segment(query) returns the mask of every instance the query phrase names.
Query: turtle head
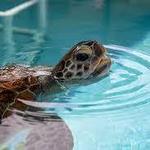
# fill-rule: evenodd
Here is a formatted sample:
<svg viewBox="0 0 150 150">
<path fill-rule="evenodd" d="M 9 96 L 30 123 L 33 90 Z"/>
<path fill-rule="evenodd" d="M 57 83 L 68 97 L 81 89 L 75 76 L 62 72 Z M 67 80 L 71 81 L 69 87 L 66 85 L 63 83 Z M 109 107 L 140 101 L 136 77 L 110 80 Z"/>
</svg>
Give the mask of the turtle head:
<svg viewBox="0 0 150 150">
<path fill-rule="evenodd" d="M 53 70 L 52 73 L 53 76 L 55 76 L 55 78 L 62 80 L 66 80 L 83 79 L 87 79 L 93 77 L 99 76 L 103 76 L 108 73 L 109 69 L 111 65 L 111 61 L 109 57 L 108 57 L 106 53 L 106 49 L 95 41 L 82 41 L 73 47 L 62 59 L 56 66 Z"/>
</svg>

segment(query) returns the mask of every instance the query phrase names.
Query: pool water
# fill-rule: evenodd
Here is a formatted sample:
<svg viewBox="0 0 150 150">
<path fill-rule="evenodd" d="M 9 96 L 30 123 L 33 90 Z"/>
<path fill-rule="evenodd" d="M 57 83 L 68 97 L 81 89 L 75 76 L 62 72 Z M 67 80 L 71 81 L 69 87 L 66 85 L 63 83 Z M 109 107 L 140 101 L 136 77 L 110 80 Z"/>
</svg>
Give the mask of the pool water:
<svg viewBox="0 0 150 150">
<path fill-rule="evenodd" d="M 24 34 L 15 33 L 12 39 L 11 43 L 7 43 L 7 39 L 3 37 L 6 35 L 2 32 L 0 37 L 1 53 L 0 66 L 7 64 L 14 63 L 25 64 L 33 66 L 40 65 L 55 65 L 70 48 L 79 41 L 92 39 L 104 44 L 113 62 L 110 73 L 107 77 L 91 84 L 61 85 L 64 90 L 60 93 L 52 94 L 46 96 L 37 104 L 43 107 L 45 113 L 56 112 L 66 122 L 72 133 L 74 140 L 74 150 L 146 150 L 150 149 L 150 121 L 149 117 L 150 113 L 150 30 L 150 2 L 146 0 L 141 1 L 139 0 L 132 1 L 132 0 L 125 1 L 115 0 L 80 0 L 49 0 L 47 3 L 47 13 L 46 26 L 40 35 L 32 36 Z M 37 25 L 38 16 L 37 15 L 37 6 L 23 12 L 16 16 L 13 22 L 14 26 L 25 27 L 31 29 L 36 29 L 39 34 L 41 31 Z M 9 149 L 15 149 L 20 140 L 15 135 L 13 142 L 7 142 Z M 19 134 L 23 139 L 24 142 L 27 132 L 28 127 Z M 30 20 L 34 18 L 35 22 Z M 35 105 L 33 103 L 29 105 Z"/>
</svg>

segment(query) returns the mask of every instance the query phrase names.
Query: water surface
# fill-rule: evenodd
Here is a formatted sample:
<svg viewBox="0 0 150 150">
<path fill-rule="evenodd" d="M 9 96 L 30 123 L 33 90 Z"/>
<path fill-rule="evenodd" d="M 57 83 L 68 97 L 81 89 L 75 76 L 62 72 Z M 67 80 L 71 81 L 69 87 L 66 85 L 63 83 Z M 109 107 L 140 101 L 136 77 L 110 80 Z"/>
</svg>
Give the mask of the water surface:
<svg viewBox="0 0 150 150">
<path fill-rule="evenodd" d="M 150 53 L 149 51 L 150 47 L 150 2 L 143 0 L 131 1 L 107 0 L 103 1 L 99 0 L 84 0 L 80 1 L 76 0 L 57 1 L 49 0 L 47 7 L 47 27 L 43 30 L 37 25 L 38 19 L 38 9 L 36 6 L 20 14 L 14 18 L 13 25 L 37 30 L 37 34 L 33 34 L 35 35 L 15 33 L 10 44 L 6 41 L 2 33 L 0 37 L 1 41 L 1 55 L 0 64 L 1 66 L 8 63 L 18 63 L 32 65 L 55 65 L 64 54 L 76 43 L 82 40 L 94 39 L 104 44 L 105 47 L 108 48 L 108 52 L 113 61 L 112 67 L 109 75 L 101 80 L 88 85 L 79 84 L 70 86 L 62 85 L 64 90 L 60 93 L 55 94 L 51 94 L 45 97 L 42 102 L 34 103 L 27 103 L 27 105 L 44 108 L 44 114 L 43 118 L 53 112 L 58 114 L 66 122 L 72 133 L 74 138 L 74 150 L 122 150 L 146 150 L 150 149 L 150 123 L 149 119 L 150 109 Z M 23 123 L 26 128 L 21 130 L 14 139 L 7 142 L 10 149 L 15 149 L 17 144 L 20 143 L 18 136 L 25 137 L 20 140 L 24 141 L 30 134 L 28 123 L 33 120 L 32 116 L 29 120 L 24 116 L 21 120 L 27 120 L 25 124 Z M 32 22 L 33 15 L 36 21 Z M 37 128 L 36 122 L 33 127 Z M 32 111 L 27 112 L 32 115 Z"/>
</svg>

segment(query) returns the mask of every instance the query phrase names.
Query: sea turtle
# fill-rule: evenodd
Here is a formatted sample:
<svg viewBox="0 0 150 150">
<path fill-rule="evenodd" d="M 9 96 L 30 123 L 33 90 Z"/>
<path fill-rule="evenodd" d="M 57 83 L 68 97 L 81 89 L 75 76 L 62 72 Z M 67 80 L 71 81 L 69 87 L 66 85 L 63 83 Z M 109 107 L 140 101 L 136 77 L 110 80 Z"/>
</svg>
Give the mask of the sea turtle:
<svg viewBox="0 0 150 150">
<path fill-rule="evenodd" d="M 20 65 L 15 65 L 7 66 L 3 68 L 0 69 L 0 99 L 1 107 L 0 112 L 1 118 L 10 114 L 6 111 L 4 111 L 5 107 L 8 103 L 9 105 L 10 106 L 21 107 L 20 103 L 16 99 L 21 99 L 25 100 L 34 101 L 39 93 L 49 91 L 57 81 L 62 82 L 66 81 L 75 80 L 87 79 L 98 76 L 103 76 L 108 73 L 111 63 L 111 59 L 107 56 L 106 51 L 106 49 L 95 41 L 82 41 L 74 46 L 62 59 L 53 69 L 49 67 L 35 67 L 33 68 Z"/>
<path fill-rule="evenodd" d="M 35 101 L 37 97 L 40 93 L 51 92 L 55 84 L 63 82 L 71 81 L 75 82 L 81 80 L 89 79 L 94 77 L 103 76 L 107 74 L 111 65 L 111 60 L 109 56 L 107 56 L 107 51 L 102 45 L 95 41 L 82 41 L 71 48 L 71 49 L 54 68 L 48 67 L 31 67 L 20 65 L 16 65 L 6 66 L 0 69 L 0 112 L 1 120 L 11 115 L 11 112 L 9 108 L 15 108 L 21 110 L 25 110 L 27 105 L 22 104 L 19 99 L 30 101 Z"/>
</svg>

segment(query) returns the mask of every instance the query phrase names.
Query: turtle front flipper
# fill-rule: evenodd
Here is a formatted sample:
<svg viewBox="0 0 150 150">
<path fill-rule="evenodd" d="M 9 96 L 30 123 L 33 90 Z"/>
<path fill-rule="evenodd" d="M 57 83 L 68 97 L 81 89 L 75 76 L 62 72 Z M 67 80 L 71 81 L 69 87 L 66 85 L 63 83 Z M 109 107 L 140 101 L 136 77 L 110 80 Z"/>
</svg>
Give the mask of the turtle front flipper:
<svg viewBox="0 0 150 150">
<path fill-rule="evenodd" d="M 14 109 L 22 111 L 25 111 L 26 110 L 28 106 L 26 105 L 20 101 L 18 101 L 18 99 L 22 99 L 32 101 L 36 100 L 35 94 L 33 93 L 29 90 L 25 90 L 21 92 L 18 95 L 16 92 L 6 89 L 0 89 L 0 120 L 9 116 L 12 114 L 12 110 Z"/>
<path fill-rule="evenodd" d="M 8 111 L 8 110 L 12 103 L 13 105 L 14 101 L 14 100 L 16 96 L 16 93 L 10 90 L 0 88 L 0 122 L 2 120 L 4 116 L 6 117 L 10 115 L 10 111 Z"/>
</svg>

